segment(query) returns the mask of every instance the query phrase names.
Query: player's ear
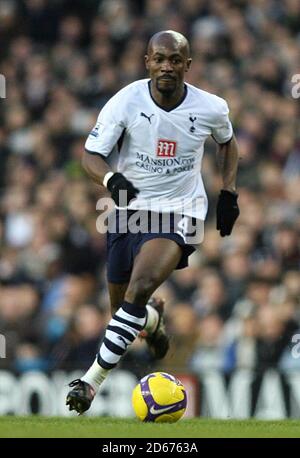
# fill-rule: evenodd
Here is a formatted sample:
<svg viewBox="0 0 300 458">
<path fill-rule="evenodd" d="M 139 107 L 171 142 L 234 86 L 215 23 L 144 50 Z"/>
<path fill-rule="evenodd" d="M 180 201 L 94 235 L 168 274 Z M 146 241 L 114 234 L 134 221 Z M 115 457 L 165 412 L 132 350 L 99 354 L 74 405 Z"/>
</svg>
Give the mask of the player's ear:
<svg viewBox="0 0 300 458">
<path fill-rule="evenodd" d="M 147 55 L 144 56 L 145 62 L 145 66 L 148 71 L 149 69 L 149 56 Z"/>
<path fill-rule="evenodd" d="M 188 58 L 186 62 L 186 71 L 185 69 L 186 73 L 190 68 L 192 62 L 192 58 Z"/>
</svg>

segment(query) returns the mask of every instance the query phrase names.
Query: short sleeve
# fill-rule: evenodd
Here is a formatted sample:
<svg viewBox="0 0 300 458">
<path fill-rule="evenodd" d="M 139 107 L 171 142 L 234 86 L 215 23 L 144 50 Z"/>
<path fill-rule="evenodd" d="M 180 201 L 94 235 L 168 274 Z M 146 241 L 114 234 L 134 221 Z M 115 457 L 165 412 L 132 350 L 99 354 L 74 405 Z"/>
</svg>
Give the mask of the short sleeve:
<svg viewBox="0 0 300 458">
<path fill-rule="evenodd" d="M 123 113 L 122 107 L 120 103 L 118 104 L 119 97 L 115 96 L 111 99 L 110 99 L 102 109 L 95 125 L 89 134 L 85 144 L 85 148 L 88 152 L 97 153 L 105 157 L 108 157 L 114 148 L 126 127 L 126 120 L 122 113 Z"/>
<path fill-rule="evenodd" d="M 229 118 L 229 109 L 227 103 L 224 99 L 218 98 L 220 102 L 219 105 L 214 125 L 212 127 L 212 136 L 217 143 L 222 144 L 228 142 L 232 138 L 233 134 L 233 130 L 231 122 Z"/>
</svg>

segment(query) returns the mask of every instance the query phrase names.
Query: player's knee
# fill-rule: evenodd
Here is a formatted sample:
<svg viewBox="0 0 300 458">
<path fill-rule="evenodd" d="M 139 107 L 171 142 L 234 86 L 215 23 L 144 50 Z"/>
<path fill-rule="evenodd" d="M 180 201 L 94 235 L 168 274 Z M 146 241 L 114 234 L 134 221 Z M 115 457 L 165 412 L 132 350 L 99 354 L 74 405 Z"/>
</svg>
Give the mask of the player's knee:
<svg viewBox="0 0 300 458">
<path fill-rule="evenodd" d="M 149 276 L 147 277 L 141 277 L 137 279 L 130 284 L 129 284 L 128 288 L 126 292 L 125 299 L 130 302 L 142 305 L 146 305 L 147 302 L 157 286 L 158 279 L 154 276 Z"/>
</svg>

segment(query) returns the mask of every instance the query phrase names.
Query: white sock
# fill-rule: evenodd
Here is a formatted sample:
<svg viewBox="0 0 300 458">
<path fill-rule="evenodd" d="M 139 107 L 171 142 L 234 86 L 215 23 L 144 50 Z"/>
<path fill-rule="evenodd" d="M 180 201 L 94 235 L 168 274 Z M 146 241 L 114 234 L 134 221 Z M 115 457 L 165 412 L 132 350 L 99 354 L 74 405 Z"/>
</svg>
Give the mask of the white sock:
<svg viewBox="0 0 300 458">
<path fill-rule="evenodd" d="M 152 333 L 156 330 L 159 319 L 159 315 L 156 309 L 155 309 L 150 305 L 146 305 L 147 313 L 146 323 L 144 329 L 145 330 L 149 333 L 151 334 Z"/>
<path fill-rule="evenodd" d="M 92 387 L 95 391 L 97 393 L 101 385 L 107 376 L 110 371 L 101 367 L 98 363 L 96 358 L 94 362 L 83 377 L 81 377 L 81 380 L 87 383 L 92 386 Z"/>
</svg>

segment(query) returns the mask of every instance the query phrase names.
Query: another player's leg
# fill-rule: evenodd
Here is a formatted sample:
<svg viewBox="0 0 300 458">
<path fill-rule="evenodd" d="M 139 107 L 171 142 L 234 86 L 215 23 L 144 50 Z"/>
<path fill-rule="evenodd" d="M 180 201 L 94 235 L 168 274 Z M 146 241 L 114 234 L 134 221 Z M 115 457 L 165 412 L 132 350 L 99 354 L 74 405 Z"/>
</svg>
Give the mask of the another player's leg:
<svg viewBox="0 0 300 458">
<path fill-rule="evenodd" d="M 144 243 L 139 253 L 136 257 L 130 281 L 125 295 L 125 299 L 110 321 L 106 330 L 105 336 L 100 348 L 96 361 L 68 395 L 67 400 L 70 409 L 82 413 L 89 408 L 91 401 L 110 370 L 116 366 L 128 347 L 135 339 L 141 330 L 145 327 L 146 321 L 146 305 L 151 295 L 156 289 L 171 273 L 176 268 L 181 256 L 181 249 L 174 241 L 167 239 L 154 239 Z M 79 394 L 85 395 L 87 401 L 82 403 L 79 398 Z M 73 396 L 75 390 L 77 391 L 77 395 Z"/>
</svg>

